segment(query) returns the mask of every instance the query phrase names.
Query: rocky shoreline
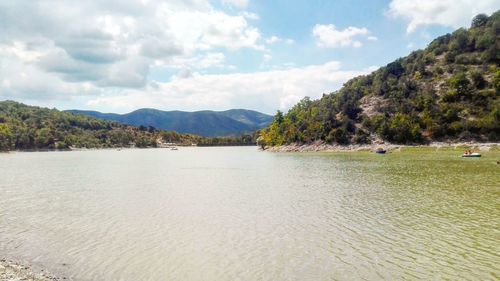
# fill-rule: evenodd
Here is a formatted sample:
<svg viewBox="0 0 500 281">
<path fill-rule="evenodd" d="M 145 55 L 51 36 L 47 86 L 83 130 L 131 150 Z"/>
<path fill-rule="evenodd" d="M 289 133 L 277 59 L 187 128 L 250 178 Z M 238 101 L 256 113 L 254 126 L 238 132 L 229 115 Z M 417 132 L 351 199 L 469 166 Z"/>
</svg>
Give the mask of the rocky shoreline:
<svg viewBox="0 0 500 281">
<path fill-rule="evenodd" d="M 321 141 L 317 141 L 309 144 L 292 144 L 280 146 L 267 147 L 263 150 L 274 152 L 344 152 L 367 151 L 374 151 L 380 148 L 390 151 L 400 151 L 404 148 L 434 148 L 437 150 L 443 148 L 447 148 L 460 149 L 464 148 L 482 151 L 488 151 L 494 148 L 500 148 L 500 143 L 489 143 L 467 142 L 448 143 L 446 142 L 435 142 L 425 145 L 401 145 L 386 143 L 362 144 L 364 145 L 357 144 L 347 145 L 329 144 Z"/>
<path fill-rule="evenodd" d="M 55 281 L 65 280 L 67 278 L 60 278 L 56 277 L 50 273 L 40 269 L 40 272 L 34 271 L 32 267 L 21 263 L 16 261 L 5 259 L 0 259 L 0 281 Z"/>
</svg>

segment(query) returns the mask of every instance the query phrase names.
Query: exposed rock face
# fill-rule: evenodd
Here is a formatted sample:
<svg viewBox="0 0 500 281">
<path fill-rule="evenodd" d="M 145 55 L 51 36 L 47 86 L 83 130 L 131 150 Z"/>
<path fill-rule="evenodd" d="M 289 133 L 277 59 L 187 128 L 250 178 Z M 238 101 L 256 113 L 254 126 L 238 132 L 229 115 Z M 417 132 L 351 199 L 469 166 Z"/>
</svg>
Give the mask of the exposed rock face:
<svg viewBox="0 0 500 281">
<path fill-rule="evenodd" d="M 386 100 L 379 96 L 364 96 L 360 101 L 360 108 L 365 115 L 371 118 L 379 114 L 381 114 L 382 108 L 387 106 L 388 104 L 387 100 Z"/>
</svg>

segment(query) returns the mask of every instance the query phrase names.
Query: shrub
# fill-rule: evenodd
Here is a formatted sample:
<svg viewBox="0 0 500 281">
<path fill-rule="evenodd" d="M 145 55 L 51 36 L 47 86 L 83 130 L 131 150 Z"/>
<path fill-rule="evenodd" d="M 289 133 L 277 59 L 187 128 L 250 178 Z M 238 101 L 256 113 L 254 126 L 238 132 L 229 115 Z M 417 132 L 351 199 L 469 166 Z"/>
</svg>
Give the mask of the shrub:
<svg viewBox="0 0 500 281">
<path fill-rule="evenodd" d="M 366 132 L 362 130 L 358 129 L 355 134 L 353 140 L 354 143 L 359 144 L 366 144 L 370 143 L 370 135 Z"/>
<path fill-rule="evenodd" d="M 477 89 L 482 89 L 486 87 L 487 83 L 487 82 L 483 77 L 481 73 L 477 71 L 475 71 L 471 73 L 472 85 Z"/>
<path fill-rule="evenodd" d="M 348 135 L 346 131 L 342 128 L 336 128 L 331 130 L 327 137 L 327 142 L 335 142 L 339 144 L 348 144 L 349 142 Z"/>
</svg>

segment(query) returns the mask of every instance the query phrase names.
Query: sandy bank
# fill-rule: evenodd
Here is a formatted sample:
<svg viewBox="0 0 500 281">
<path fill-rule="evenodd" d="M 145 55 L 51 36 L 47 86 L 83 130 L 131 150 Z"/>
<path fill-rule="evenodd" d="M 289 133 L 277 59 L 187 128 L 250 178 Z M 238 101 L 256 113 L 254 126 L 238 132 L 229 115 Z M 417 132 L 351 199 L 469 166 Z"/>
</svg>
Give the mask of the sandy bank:
<svg viewBox="0 0 500 281">
<path fill-rule="evenodd" d="M 18 281 L 22 280 L 31 281 L 59 281 L 64 279 L 56 277 L 49 273 L 42 270 L 40 272 L 36 272 L 29 266 L 20 263 L 15 261 L 4 259 L 0 259 L 0 281 Z"/>
<path fill-rule="evenodd" d="M 266 151 L 277 152 L 340 152 L 363 151 L 375 151 L 376 149 L 381 148 L 391 151 L 399 151 L 403 148 L 436 148 L 434 149 L 447 148 L 460 149 L 464 148 L 481 151 L 488 151 L 493 148 L 496 147 L 500 148 L 500 143 L 489 143 L 467 142 L 448 143 L 444 142 L 434 142 L 427 145 L 400 145 L 387 143 L 371 144 L 357 145 L 359 144 L 346 145 L 330 144 L 318 141 L 308 144 L 293 144 L 280 146 L 268 147 L 265 148 Z"/>
</svg>

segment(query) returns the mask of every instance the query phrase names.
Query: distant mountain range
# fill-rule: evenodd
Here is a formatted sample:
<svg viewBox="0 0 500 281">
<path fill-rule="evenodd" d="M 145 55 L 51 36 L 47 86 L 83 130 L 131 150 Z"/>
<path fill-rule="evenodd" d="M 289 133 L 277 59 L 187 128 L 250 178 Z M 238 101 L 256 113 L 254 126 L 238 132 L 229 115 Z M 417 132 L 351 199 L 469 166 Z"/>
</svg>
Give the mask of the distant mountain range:
<svg viewBox="0 0 500 281">
<path fill-rule="evenodd" d="M 181 133 L 195 134 L 207 137 L 226 136 L 235 136 L 247 133 L 251 133 L 255 131 L 267 127 L 272 121 L 274 117 L 256 111 L 240 109 L 233 109 L 225 111 L 199 111 L 195 112 L 173 111 L 165 111 L 154 109 L 141 109 L 125 114 L 103 113 L 95 111 L 73 110 L 67 110 L 67 112 L 108 120 L 116 121 L 125 124 L 136 126 L 151 126 L 159 129 L 175 131 Z"/>
</svg>

